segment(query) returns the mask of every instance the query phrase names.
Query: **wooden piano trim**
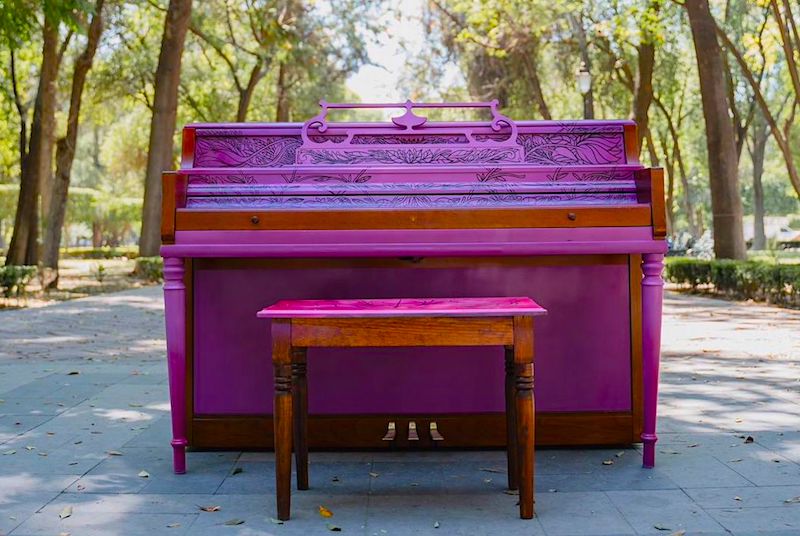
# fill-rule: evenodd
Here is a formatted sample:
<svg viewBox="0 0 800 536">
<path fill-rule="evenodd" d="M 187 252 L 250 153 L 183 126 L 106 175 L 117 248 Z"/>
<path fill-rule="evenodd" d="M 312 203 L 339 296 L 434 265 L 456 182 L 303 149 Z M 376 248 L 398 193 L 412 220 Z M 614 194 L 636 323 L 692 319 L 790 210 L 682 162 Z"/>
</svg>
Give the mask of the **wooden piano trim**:
<svg viewBox="0 0 800 536">
<path fill-rule="evenodd" d="M 162 206 L 161 229 L 161 236 L 162 244 L 171 244 L 175 243 L 176 215 L 177 209 L 182 208 L 186 206 L 186 197 L 188 178 L 187 176 L 176 172 L 164 172 L 162 175 Z"/>
<path fill-rule="evenodd" d="M 664 239 L 666 236 L 666 217 L 665 196 L 664 177 L 663 168 L 648 168 L 635 172 L 635 178 L 639 203 L 645 203 L 651 206 L 651 220 L 648 224 L 653 228 L 653 239 Z"/>
<path fill-rule="evenodd" d="M 490 209 L 454 210 L 312 210 L 250 211 L 228 210 L 209 211 L 201 210 L 176 209 L 175 230 L 332 230 L 355 229 L 445 229 L 474 228 L 561 228 L 651 226 L 651 207 L 641 204 L 631 206 L 605 207 Z"/>
</svg>

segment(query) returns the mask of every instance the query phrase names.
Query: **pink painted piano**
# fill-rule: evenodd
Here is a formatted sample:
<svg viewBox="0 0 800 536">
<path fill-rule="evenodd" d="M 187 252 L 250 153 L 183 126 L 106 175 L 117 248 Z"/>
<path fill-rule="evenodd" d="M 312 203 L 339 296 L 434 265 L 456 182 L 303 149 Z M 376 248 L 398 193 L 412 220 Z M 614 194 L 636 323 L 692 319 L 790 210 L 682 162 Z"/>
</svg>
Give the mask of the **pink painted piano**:
<svg viewBox="0 0 800 536">
<path fill-rule="evenodd" d="M 302 124 L 194 124 L 184 127 L 181 169 L 164 173 L 162 227 L 168 355 L 176 471 L 185 471 L 184 448 L 272 448 L 272 370 L 263 350 L 269 347 L 268 331 L 254 312 L 278 300 L 414 297 L 531 296 L 551 313 L 536 326 L 536 369 L 537 443 L 541 445 L 600 445 L 645 442 L 644 466 L 653 466 L 661 317 L 663 256 L 666 251 L 663 173 L 639 163 L 635 124 L 630 121 L 515 121 L 499 113 L 496 102 L 440 104 L 335 104 L 321 102 L 321 113 Z M 391 448 L 500 447 L 505 443 L 502 348 L 435 348 L 437 360 L 407 348 L 313 349 L 309 352 L 310 411 L 309 442 L 312 448 Z M 391 108 L 392 119 L 382 122 L 337 122 L 336 113 L 357 108 Z M 441 108 L 473 108 L 486 114 L 486 121 L 436 122 L 425 117 Z"/>
</svg>

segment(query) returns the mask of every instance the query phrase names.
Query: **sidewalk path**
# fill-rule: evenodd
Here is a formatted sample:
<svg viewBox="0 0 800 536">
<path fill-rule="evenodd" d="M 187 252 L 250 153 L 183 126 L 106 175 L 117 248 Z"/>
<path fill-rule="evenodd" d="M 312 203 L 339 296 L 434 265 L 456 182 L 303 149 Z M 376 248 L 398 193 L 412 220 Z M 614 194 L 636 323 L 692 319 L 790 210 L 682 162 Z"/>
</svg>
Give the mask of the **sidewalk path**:
<svg viewBox="0 0 800 536">
<path fill-rule="evenodd" d="M 516 498 L 503 493 L 505 476 L 485 469 L 505 469 L 503 452 L 377 453 L 315 453 L 312 457 L 312 490 L 293 494 L 293 520 L 283 525 L 275 524 L 271 453 L 190 452 L 188 475 L 172 475 L 161 292 L 158 286 L 61 303 L 38 309 L 0 312 L 0 535 L 206 535 L 329 534 L 326 524 L 338 525 L 344 534 L 528 535 L 731 534 L 800 535 L 800 312 L 669 293 L 665 308 L 657 469 L 643 471 L 638 449 L 541 449 L 537 457 L 537 519 L 527 522 L 517 519 Z M 318 516 L 320 504 L 335 512 L 329 520 Z M 211 505 L 219 511 L 201 511 Z"/>
</svg>

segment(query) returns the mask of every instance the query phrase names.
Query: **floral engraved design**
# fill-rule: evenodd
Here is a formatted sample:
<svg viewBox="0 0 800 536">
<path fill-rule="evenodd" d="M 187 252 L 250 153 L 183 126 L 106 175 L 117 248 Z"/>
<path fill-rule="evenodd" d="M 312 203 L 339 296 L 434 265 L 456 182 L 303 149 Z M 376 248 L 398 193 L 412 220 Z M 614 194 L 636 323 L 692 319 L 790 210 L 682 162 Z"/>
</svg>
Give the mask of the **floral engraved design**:
<svg viewBox="0 0 800 536">
<path fill-rule="evenodd" d="M 341 143 L 345 141 L 348 135 L 318 135 L 308 135 L 309 139 L 316 143 L 323 143 L 327 142 L 336 143 Z"/>
<path fill-rule="evenodd" d="M 254 176 L 248 175 L 189 175 L 189 184 L 255 184 L 256 180 Z"/>
<path fill-rule="evenodd" d="M 561 165 L 584 164 L 594 165 L 603 164 L 625 163 L 625 155 L 622 134 L 606 134 L 584 133 L 582 134 L 526 134 L 518 136 L 517 143 L 524 147 L 526 162 L 545 165 Z"/>
<path fill-rule="evenodd" d="M 511 148 L 452 149 L 436 149 L 410 148 L 408 149 L 377 149 L 342 151 L 314 150 L 303 151 L 301 158 L 314 164 L 341 165 L 350 165 L 364 163 L 402 164 L 408 165 L 421 164 L 461 164 L 468 163 L 516 161 L 517 152 Z"/>
<path fill-rule="evenodd" d="M 358 184 L 367 182 L 373 177 L 368 174 L 366 169 L 362 169 L 358 173 L 352 174 L 333 174 L 311 175 L 298 175 L 296 170 L 293 170 L 291 175 L 280 175 L 286 183 L 295 183 L 307 181 L 324 183 L 329 182 L 354 183 Z"/>
<path fill-rule="evenodd" d="M 558 168 L 551 173 L 546 175 L 547 181 L 556 182 L 566 180 L 570 180 L 578 182 L 607 182 L 623 180 L 633 180 L 632 172 L 624 172 L 612 170 L 604 171 L 590 171 L 590 172 L 566 170 L 562 168 Z"/>
<path fill-rule="evenodd" d="M 505 182 L 509 179 L 515 179 L 517 180 L 525 178 L 525 174 L 508 172 L 504 171 L 500 168 L 487 168 L 485 172 L 476 174 L 477 181 L 482 182 Z"/>
<path fill-rule="evenodd" d="M 267 136 L 237 137 L 199 137 L 196 142 L 194 164 L 198 167 L 262 167 L 291 165 L 295 163 L 295 152 L 301 144 L 301 138 L 297 136 Z"/>
<path fill-rule="evenodd" d="M 354 144 L 443 144 L 468 143 L 467 137 L 461 133 L 454 135 L 355 135 L 350 143 Z"/>
<path fill-rule="evenodd" d="M 602 205 L 636 203 L 636 192 L 608 193 L 566 193 L 557 194 L 491 193 L 482 194 L 434 195 L 417 194 L 399 195 L 345 195 L 291 196 L 201 197 L 190 198 L 187 203 L 189 208 L 199 208 L 204 207 L 219 208 L 240 207 L 277 209 L 275 210 L 350 208 L 368 209 L 399 208 L 443 208 L 517 206 Z"/>
</svg>

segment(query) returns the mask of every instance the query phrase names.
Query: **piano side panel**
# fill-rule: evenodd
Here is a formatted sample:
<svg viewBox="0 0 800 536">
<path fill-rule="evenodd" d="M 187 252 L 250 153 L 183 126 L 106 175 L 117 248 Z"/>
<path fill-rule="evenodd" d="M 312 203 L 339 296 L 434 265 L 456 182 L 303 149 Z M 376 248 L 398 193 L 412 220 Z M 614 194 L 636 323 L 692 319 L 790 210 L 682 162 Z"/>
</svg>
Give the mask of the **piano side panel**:
<svg viewBox="0 0 800 536">
<path fill-rule="evenodd" d="M 283 298 L 330 298 L 427 296 L 530 295 L 550 311 L 550 316 L 536 321 L 536 384 L 537 412 L 595 411 L 631 411 L 629 272 L 626 256 L 591 257 L 605 261 L 599 265 L 564 257 L 544 257 L 525 260 L 469 259 L 469 264 L 426 259 L 419 263 L 395 260 L 364 260 L 295 262 L 291 267 L 281 267 L 281 261 L 197 260 L 194 265 L 194 413 L 207 415 L 244 414 L 270 414 L 272 404 L 268 322 L 255 319 L 255 312 L 265 305 Z M 316 414 L 479 413 L 503 411 L 503 370 L 501 349 L 367 349 L 363 350 L 313 350 L 309 351 L 310 412 Z"/>
</svg>

